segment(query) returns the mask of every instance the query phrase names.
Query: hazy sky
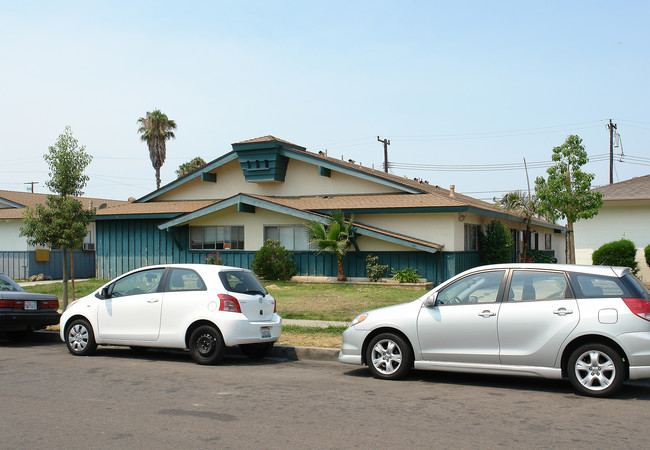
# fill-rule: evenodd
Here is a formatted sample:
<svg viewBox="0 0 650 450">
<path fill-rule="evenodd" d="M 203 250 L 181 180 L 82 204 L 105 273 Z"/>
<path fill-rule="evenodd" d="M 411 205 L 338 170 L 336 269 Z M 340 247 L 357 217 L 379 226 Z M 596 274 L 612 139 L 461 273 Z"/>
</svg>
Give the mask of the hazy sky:
<svg viewBox="0 0 650 450">
<path fill-rule="evenodd" d="M 553 147 L 562 144 L 569 133 L 581 136 L 592 160 L 584 169 L 596 174 L 594 185 L 608 184 L 609 118 L 617 124 L 625 156 L 616 158 L 614 182 L 650 173 L 650 1 L 490 1 L 174 1 L 0 1 L 0 113 L 1 148 L 0 189 L 24 191 L 26 182 L 38 181 L 34 192 L 47 193 L 48 168 L 42 157 L 68 124 L 94 160 L 86 172 L 91 179 L 84 193 L 88 196 L 119 199 L 138 198 L 155 189 L 155 176 L 145 143 L 139 140 L 137 119 L 158 108 L 177 122 L 176 139 L 167 143 L 168 156 L 161 173 L 163 184 L 174 181 L 177 166 L 199 155 L 208 162 L 232 150 L 231 143 L 270 134 L 317 151 L 381 168 L 384 148 L 376 136 L 390 139 L 389 156 L 395 174 L 415 177 L 483 199 L 526 187 L 523 157 L 529 163 L 531 180 L 545 173 Z M 516 170 L 496 170 L 512 164 Z M 442 170 L 467 165 L 462 170 Z"/>
</svg>

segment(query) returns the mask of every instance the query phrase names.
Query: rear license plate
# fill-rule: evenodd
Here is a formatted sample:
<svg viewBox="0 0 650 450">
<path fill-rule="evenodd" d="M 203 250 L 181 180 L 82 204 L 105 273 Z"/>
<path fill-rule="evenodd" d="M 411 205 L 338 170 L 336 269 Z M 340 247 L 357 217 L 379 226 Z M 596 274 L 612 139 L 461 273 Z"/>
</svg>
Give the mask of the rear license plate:
<svg viewBox="0 0 650 450">
<path fill-rule="evenodd" d="M 261 327 L 260 331 L 261 333 L 261 338 L 270 338 L 271 336 L 271 331 L 270 327 Z"/>
<path fill-rule="evenodd" d="M 27 310 L 37 310 L 37 302 L 35 301 L 24 301 L 24 309 Z"/>
</svg>

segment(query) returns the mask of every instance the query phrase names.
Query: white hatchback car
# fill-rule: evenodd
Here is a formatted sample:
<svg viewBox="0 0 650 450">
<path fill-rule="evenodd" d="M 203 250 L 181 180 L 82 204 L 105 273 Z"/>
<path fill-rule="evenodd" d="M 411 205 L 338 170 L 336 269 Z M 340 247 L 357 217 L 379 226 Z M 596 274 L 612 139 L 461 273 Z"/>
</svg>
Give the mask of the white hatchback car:
<svg viewBox="0 0 650 450">
<path fill-rule="evenodd" d="M 193 359 L 200 364 L 216 364 L 222 359 L 226 347 L 239 346 L 245 355 L 255 359 L 268 355 L 281 333 L 281 318 L 277 312 L 275 300 L 258 281 L 250 270 L 233 267 L 204 264 L 171 264 L 144 267 L 127 273 L 106 284 L 93 293 L 71 303 L 60 319 L 60 335 L 73 355 L 88 355 L 94 352 L 98 344 L 131 346 L 135 348 L 152 347 L 188 349 Z"/>
<path fill-rule="evenodd" d="M 378 309 L 359 315 L 344 333 L 339 359 L 343 363 L 368 365 L 373 375 L 379 378 L 393 379 L 405 376 L 412 368 L 447 371 L 536 376 L 550 378 L 568 378 L 579 393 L 591 396 L 605 396 L 615 393 L 626 379 L 650 378 L 650 294 L 628 268 L 546 264 L 508 264 L 477 267 L 456 276 L 415 301 Z"/>
</svg>

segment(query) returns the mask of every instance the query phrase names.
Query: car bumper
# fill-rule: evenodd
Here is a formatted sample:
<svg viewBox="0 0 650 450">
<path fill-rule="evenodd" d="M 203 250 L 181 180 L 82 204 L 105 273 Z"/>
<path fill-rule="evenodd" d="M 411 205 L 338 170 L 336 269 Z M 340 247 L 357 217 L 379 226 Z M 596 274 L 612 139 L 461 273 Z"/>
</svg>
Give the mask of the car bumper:
<svg viewBox="0 0 650 450">
<path fill-rule="evenodd" d="M 339 362 L 347 364 L 362 365 L 362 346 L 367 332 L 358 330 L 353 327 L 350 327 L 344 331 L 342 338 L 342 343 L 338 358 Z"/>
<path fill-rule="evenodd" d="M 270 342 L 275 342 L 280 338 L 282 326 L 282 321 L 280 316 L 275 314 L 271 321 L 250 321 L 241 314 L 241 318 L 233 318 L 232 320 L 220 321 L 219 326 L 221 332 L 226 346 L 230 347 L 243 344 Z M 268 333 L 268 337 L 264 337 Z"/>
<path fill-rule="evenodd" d="M 45 313 L 36 313 L 18 312 L 0 313 L 0 330 L 9 331 L 15 330 L 36 329 L 44 328 L 49 325 L 55 325 L 59 323 L 60 318 L 60 314 L 55 311 Z"/>
</svg>

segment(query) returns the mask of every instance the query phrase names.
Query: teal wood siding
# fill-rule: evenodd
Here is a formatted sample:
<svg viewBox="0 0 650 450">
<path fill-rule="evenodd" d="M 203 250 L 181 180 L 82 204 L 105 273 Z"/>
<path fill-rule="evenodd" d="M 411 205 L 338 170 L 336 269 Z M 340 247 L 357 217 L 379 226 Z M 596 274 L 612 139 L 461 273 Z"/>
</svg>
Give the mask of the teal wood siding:
<svg viewBox="0 0 650 450">
<path fill-rule="evenodd" d="M 158 220 L 138 220 L 111 220 L 96 222 L 97 241 L 96 245 L 97 263 L 97 278 L 110 279 L 129 271 L 148 265 L 171 263 L 205 263 L 205 257 L 212 253 L 219 253 L 225 265 L 246 268 L 250 268 L 255 252 L 234 250 L 218 251 L 189 251 L 189 227 L 174 227 L 166 231 L 162 231 L 157 228 Z M 467 269 L 480 265 L 479 252 L 439 252 L 435 253 L 409 251 L 405 252 L 349 252 L 344 261 L 344 270 L 348 277 L 366 278 L 366 256 L 371 254 L 379 257 L 378 264 L 389 265 L 389 270 L 410 267 L 417 269 L 421 277 L 438 284 Z M 337 259 L 330 253 L 317 254 L 313 252 L 291 252 L 299 275 L 336 277 L 337 273 Z"/>
<path fill-rule="evenodd" d="M 50 250 L 50 261 L 40 262 L 35 261 L 35 251 L 5 252 L 0 252 L 0 273 L 3 273 L 13 279 L 26 279 L 33 275 L 43 274 L 54 279 L 62 279 L 63 257 L 61 250 Z M 95 252 L 76 250 L 74 252 L 74 273 L 75 279 L 82 278 L 93 278 L 95 275 Z M 67 271 L 69 279 L 71 275 L 71 260 L 69 250 L 67 254 L 68 271 Z"/>
</svg>

